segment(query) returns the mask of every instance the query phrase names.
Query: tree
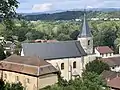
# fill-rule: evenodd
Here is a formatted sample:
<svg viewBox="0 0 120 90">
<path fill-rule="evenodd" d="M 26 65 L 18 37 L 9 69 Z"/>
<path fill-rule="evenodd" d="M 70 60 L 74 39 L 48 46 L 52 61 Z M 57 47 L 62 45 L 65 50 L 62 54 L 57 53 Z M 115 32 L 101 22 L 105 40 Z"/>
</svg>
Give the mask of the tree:
<svg viewBox="0 0 120 90">
<path fill-rule="evenodd" d="M 0 16 L 3 18 L 8 18 L 6 19 L 14 17 L 16 13 L 15 10 L 17 7 L 18 9 L 18 1 L 14 0 L 0 0 Z"/>
<path fill-rule="evenodd" d="M 12 19 L 12 18 L 17 16 L 15 10 L 17 7 L 18 9 L 18 2 L 15 0 L 0 0 L 0 16 L 2 20 L 5 27 L 5 29 L 3 33 L 5 34 L 3 34 L 6 39 L 9 35 L 9 38 L 12 34 L 12 30 L 14 29 L 14 25 Z"/>
<path fill-rule="evenodd" d="M 2 45 L 0 45 L 0 60 L 2 60 L 6 58 L 6 56 L 4 52 L 4 49 Z"/>
<path fill-rule="evenodd" d="M 106 84 L 102 78 L 101 77 L 101 76 L 95 73 L 88 72 L 84 74 L 83 77 L 79 78 L 77 78 L 74 80 L 72 80 L 68 81 L 66 85 L 65 86 L 63 85 L 56 84 L 52 86 L 49 86 L 41 90 L 108 90 L 108 88 Z"/>
<path fill-rule="evenodd" d="M 96 73 L 92 72 L 86 72 L 88 73 L 84 73 L 82 78 L 83 80 L 83 85 L 87 86 L 86 87 L 86 89 L 80 89 L 83 90 L 108 90 L 108 88 L 105 81 L 103 80 L 101 76 Z"/>
<path fill-rule="evenodd" d="M 1 78 L 0 80 L 0 90 L 24 90 L 24 88 L 21 83 L 11 83 L 11 84 L 7 82 L 4 82 Z"/>
<path fill-rule="evenodd" d="M 68 36 L 70 35 L 66 35 L 62 33 L 57 37 L 57 40 L 61 41 L 65 41 L 70 40 L 72 39 Z"/>
<path fill-rule="evenodd" d="M 76 30 L 72 32 L 70 36 L 70 38 L 74 39 L 72 40 L 77 40 L 78 34 L 79 36 L 80 31 Z"/>
<path fill-rule="evenodd" d="M 105 70 L 109 70 L 110 69 L 108 64 L 105 63 L 100 60 L 95 60 L 91 62 L 90 61 L 87 65 L 86 63 L 86 71 L 85 69 L 84 73 L 91 72 L 97 73 L 99 75 Z"/>
<path fill-rule="evenodd" d="M 6 57 L 12 56 L 10 55 L 12 54 L 8 51 L 6 51 Z"/>
</svg>

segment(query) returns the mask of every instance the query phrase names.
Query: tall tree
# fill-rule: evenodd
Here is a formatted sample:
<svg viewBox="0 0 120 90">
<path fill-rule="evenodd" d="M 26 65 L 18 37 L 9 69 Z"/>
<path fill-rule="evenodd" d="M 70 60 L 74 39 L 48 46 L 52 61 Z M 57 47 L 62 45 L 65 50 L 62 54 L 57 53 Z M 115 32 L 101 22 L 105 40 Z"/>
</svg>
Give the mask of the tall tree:
<svg viewBox="0 0 120 90">
<path fill-rule="evenodd" d="M 10 19 L 16 16 L 16 14 L 15 9 L 18 8 L 18 1 L 16 0 L 0 0 L 0 15 L 1 19 L 5 22 L 4 23 L 6 30 L 4 32 L 4 37 L 7 38 L 7 36 L 11 36 L 11 33 L 13 29 L 13 25 L 14 25 L 12 20 Z"/>
</svg>

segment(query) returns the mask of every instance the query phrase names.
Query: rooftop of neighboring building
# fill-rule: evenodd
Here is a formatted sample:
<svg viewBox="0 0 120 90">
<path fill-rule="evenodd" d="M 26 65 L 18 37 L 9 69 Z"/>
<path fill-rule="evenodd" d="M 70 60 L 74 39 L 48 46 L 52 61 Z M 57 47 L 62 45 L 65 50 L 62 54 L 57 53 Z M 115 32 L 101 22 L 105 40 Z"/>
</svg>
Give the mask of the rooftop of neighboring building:
<svg viewBox="0 0 120 90">
<path fill-rule="evenodd" d="M 120 77 L 115 77 L 117 78 L 114 78 L 111 80 L 107 82 L 107 85 L 110 87 L 115 89 L 116 90 L 120 90 Z"/>
<path fill-rule="evenodd" d="M 104 54 L 109 53 L 113 53 L 114 51 L 110 48 L 107 46 L 99 46 L 95 48 L 99 53 Z"/>
<path fill-rule="evenodd" d="M 116 89 L 120 89 L 120 73 L 115 72 L 111 71 L 105 71 L 107 70 L 103 71 L 101 75 L 105 81 L 106 81 L 107 85 L 108 86 L 115 89 L 116 90 Z"/>
<path fill-rule="evenodd" d="M 103 58 L 102 61 L 106 63 L 110 66 L 120 66 L 120 56 L 116 57 Z"/>
<path fill-rule="evenodd" d="M 14 72 L 21 73 L 34 76 L 38 76 L 51 73 L 57 72 L 57 70 L 49 63 L 45 61 L 45 60 L 38 57 L 29 57 L 21 56 L 13 55 L 4 60 L 0 62 L 0 70 L 4 70 Z"/>
<path fill-rule="evenodd" d="M 38 43 L 38 42 L 42 43 L 49 42 L 57 42 L 57 40 L 48 40 L 36 39 L 38 40 L 33 40 L 33 42 Z"/>
<path fill-rule="evenodd" d="M 101 75 L 103 79 L 109 79 L 110 80 L 118 76 L 120 76 L 120 73 L 112 71 L 110 71 L 106 70 L 102 72 Z"/>
</svg>

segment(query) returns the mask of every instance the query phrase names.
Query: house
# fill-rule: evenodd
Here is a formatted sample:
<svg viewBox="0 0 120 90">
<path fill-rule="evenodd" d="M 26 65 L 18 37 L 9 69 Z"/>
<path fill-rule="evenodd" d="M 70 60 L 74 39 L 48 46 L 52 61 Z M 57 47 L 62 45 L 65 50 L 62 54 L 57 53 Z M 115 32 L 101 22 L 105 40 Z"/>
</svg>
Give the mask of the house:
<svg viewBox="0 0 120 90">
<path fill-rule="evenodd" d="M 110 48 L 107 46 L 99 46 L 95 48 L 95 53 L 97 58 L 98 57 L 107 58 L 113 56 L 114 51 Z"/>
<path fill-rule="evenodd" d="M 22 84 L 25 88 L 25 90 L 39 90 L 39 89 L 44 87 L 50 85 L 57 83 L 58 80 L 57 75 L 58 70 L 55 68 L 49 63 L 42 59 L 38 57 L 29 57 L 23 56 L 25 57 L 14 55 L 11 56 L 6 59 L 2 61 L 0 61 L 0 77 L 5 81 L 11 83 L 16 83 L 21 82 Z"/>
<path fill-rule="evenodd" d="M 102 61 L 106 63 L 110 66 L 111 71 L 120 72 L 120 56 L 118 57 L 113 57 L 107 58 L 103 58 Z"/>
<path fill-rule="evenodd" d="M 5 48 L 4 52 L 6 53 L 7 51 L 11 53 L 12 55 L 14 51 L 16 46 L 15 43 L 14 43 L 10 41 L 6 41 L 4 45 L 3 43 L 4 50 Z"/>
<path fill-rule="evenodd" d="M 102 78 L 106 81 L 108 87 L 110 87 L 110 90 L 120 90 L 120 73 L 118 73 L 110 71 L 103 71 L 102 75 L 101 73 Z"/>
<path fill-rule="evenodd" d="M 57 42 L 57 40 L 44 40 L 39 39 L 32 41 L 36 43 L 40 43 L 51 42 Z"/>
<path fill-rule="evenodd" d="M 93 38 L 91 32 L 91 31 L 87 22 L 86 16 L 84 13 L 84 18 L 83 23 L 82 30 L 80 30 L 80 32 L 77 38 L 79 39 L 72 41 L 63 41 L 55 42 L 37 43 L 23 43 L 22 45 L 22 49 L 21 56 L 39 56 L 43 58 L 45 60 L 50 63 L 61 72 L 61 76 L 68 81 L 77 76 L 81 76 L 82 73 L 84 68 L 85 68 L 85 65 L 91 61 L 95 60 L 96 57 L 95 56 L 93 53 Z"/>
<path fill-rule="evenodd" d="M 0 43 L 3 43 L 5 41 L 4 37 L 0 37 Z"/>
</svg>

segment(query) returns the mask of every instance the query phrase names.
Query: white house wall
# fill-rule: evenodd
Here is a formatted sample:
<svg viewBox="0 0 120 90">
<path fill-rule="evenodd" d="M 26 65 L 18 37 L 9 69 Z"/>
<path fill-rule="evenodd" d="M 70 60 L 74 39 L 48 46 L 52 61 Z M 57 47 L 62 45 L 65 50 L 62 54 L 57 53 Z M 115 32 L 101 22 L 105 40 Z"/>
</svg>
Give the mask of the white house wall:
<svg viewBox="0 0 120 90">
<path fill-rule="evenodd" d="M 113 53 L 112 52 L 110 56 L 110 53 L 106 53 L 106 54 L 100 55 L 100 54 L 95 48 L 95 51 L 96 57 L 100 57 L 104 58 L 113 57 Z M 105 55 L 107 54 L 107 56 Z"/>
<path fill-rule="evenodd" d="M 120 72 L 120 66 L 115 66 L 114 69 L 111 67 L 110 66 L 111 71 Z"/>
</svg>

